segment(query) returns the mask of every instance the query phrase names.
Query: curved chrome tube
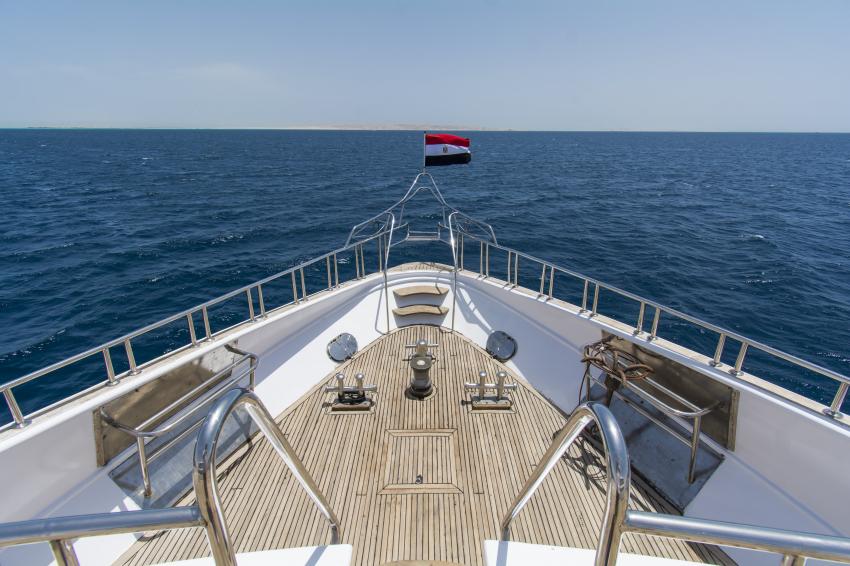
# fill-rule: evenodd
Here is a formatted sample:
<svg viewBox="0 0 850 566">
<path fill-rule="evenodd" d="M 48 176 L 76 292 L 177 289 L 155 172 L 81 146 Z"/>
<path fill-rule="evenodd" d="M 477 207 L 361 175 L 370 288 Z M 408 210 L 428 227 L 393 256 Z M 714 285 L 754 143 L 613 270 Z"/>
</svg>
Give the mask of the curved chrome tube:
<svg viewBox="0 0 850 566">
<path fill-rule="evenodd" d="M 628 505 L 630 484 L 630 462 L 625 440 L 613 414 L 602 403 L 590 402 L 581 405 L 574 410 L 565 426 L 561 429 L 512 504 L 501 523 L 502 540 L 508 540 L 510 536 L 510 523 L 529 500 L 548 474 L 586 427 L 594 421 L 597 425 L 601 434 L 607 462 L 607 494 L 606 507 L 595 558 L 595 566 L 602 566 L 615 563 L 619 549 L 619 541 Z"/>
<path fill-rule="evenodd" d="M 453 225 L 453 219 L 458 213 L 458 211 L 453 211 L 448 217 L 448 225 L 450 237 L 450 243 L 453 259 L 453 265 L 454 269 L 453 274 L 453 280 L 452 289 L 453 299 L 451 325 L 451 330 L 455 331 L 455 317 L 457 301 L 457 277 L 458 267 L 457 246 L 457 242 Z"/>
<path fill-rule="evenodd" d="M 207 534 L 216 566 L 236 566 L 236 560 L 220 502 L 217 486 L 216 457 L 219 435 L 228 416 L 238 408 L 243 407 L 272 445 L 275 450 L 331 525 L 331 544 L 337 544 L 340 535 L 339 522 L 336 516 L 266 408 L 253 392 L 237 387 L 223 395 L 207 416 L 199 432 L 195 448 L 194 459 L 193 481 L 198 507 L 206 524 Z"/>
</svg>

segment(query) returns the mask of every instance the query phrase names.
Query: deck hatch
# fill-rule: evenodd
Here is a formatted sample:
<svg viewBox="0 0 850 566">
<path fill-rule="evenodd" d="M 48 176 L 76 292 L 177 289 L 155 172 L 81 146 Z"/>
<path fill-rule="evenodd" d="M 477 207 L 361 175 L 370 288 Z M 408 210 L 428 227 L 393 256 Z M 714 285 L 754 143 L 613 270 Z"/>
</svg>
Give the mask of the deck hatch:
<svg viewBox="0 0 850 566">
<path fill-rule="evenodd" d="M 455 429 L 420 429 L 418 430 L 387 430 L 389 436 L 385 472 L 385 484 L 380 494 L 409 494 L 424 493 L 441 494 L 462 493 L 457 485 L 456 468 Z"/>
</svg>

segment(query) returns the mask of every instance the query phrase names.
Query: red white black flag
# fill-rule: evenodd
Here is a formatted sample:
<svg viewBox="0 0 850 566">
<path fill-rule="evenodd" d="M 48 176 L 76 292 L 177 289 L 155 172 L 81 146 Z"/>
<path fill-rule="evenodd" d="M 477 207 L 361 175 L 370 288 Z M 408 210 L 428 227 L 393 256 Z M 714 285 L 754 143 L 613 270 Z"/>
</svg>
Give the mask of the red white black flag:
<svg viewBox="0 0 850 566">
<path fill-rule="evenodd" d="M 449 134 L 425 134 L 425 166 L 433 166 L 459 164 L 465 164 L 471 161 L 470 143 L 469 139 Z"/>
</svg>

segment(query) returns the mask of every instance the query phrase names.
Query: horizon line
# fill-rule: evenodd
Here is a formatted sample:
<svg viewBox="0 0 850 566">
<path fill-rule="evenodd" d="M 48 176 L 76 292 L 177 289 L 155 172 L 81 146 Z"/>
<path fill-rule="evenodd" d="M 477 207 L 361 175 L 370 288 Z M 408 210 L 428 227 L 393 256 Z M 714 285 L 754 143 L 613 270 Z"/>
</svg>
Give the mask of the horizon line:
<svg viewBox="0 0 850 566">
<path fill-rule="evenodd" d="M 696 130 L 662 129 L 653 130 L 625 129 L 572 130 L 568 129 L 531 129 L 437 126 L 424 128 L 410 127 L 377 126 L 369 127 L 342 126 L 252 127 L 223 127 L 209 126 L 197 127 L 175 126 L 0 126 L 0 131 L 9 130 L 136 130 L 169 131 L 179 130 L 186 131 L 366 131 L 375 132 L 379 131 L 422 132 L 443 130 L 467 132 L 563 133 L 688 133 L 719 134 L 850 134 L 850 131 L 834 130 Z"/>
</svg>

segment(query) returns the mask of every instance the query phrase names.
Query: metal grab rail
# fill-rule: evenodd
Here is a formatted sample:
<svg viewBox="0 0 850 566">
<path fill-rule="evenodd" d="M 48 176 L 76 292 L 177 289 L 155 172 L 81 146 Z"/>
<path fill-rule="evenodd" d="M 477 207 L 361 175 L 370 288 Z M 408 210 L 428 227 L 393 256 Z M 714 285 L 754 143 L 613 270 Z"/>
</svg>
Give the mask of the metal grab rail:
<svg viewBox="0 0 850 566">
<path fill-rule="evenodd" d="M 628 510 L 631 484 L 629 455 L 621 430 L 610 410 L 601 403 L 587 402 L 579 405 L 559 432 L 506 513 L 501 523 L 501 539 L 507 541 L 510 537 L 510 524 L 553 468 L 581 433 L 591 422 L 595 422 L 601 435 L 607 467 L 606 505 L 594 562 L 595 566 L 616 566 L 621 538 L 627 532 L 664 537 L 699 543 L 729 546 L 783 554 L 783 566 L 802 566 L 808 557 L 850 563 L 850 539 L 846 538 L 670 515 Z"/>
<path fill-rule="evenodd" d="M 379 239 L 387 234 L 389 230 L 384 230 L 319 256 L 183 311 L 55 363 L 1 384 L 0 388 L 16 427 L 25 427 L 30 419 L 56 407 L 66 404 L 81 396 L 106 386 L 117 384 L 125 377 L 138 374 L 146 367 L 175 354 L 214 340 L 216 336 L 239 324 L 256 321 L 266 317 L 271 310 L 267 308 L 262 286 L 290 276 L 293 294 L 293 301 L 280 304 L 277 308 L 300 303 L 308 298 L 304 270 L 325 261 L 328 275 L 328 286 L 324 290 L 329 290 L 339 286 L 338 254 L 354 251 L 357 260 L 357 279 L 366 275 L 360 271 L 365 264 L 362 258 L 362 248 L 365 243 Z M 103 357 L 106 379 L 50 405 L 26 414 L 22 411 L 13 391 L 14 388 L 81 361 L 99 355 Z M 141 364 L 137 363 L 132 342 L 139 337 L 182 319 L 186 320 L 190 342 L 185 345 Z M 247 302 L 247 317 L 224 329 L 213 332 L 210 322 L 209 309 L 240 295 L 245 295 Z M 112 348 L 123 348 L 129 370 L 116 374 L 112 358 Z M 195 331 L 196 316 L 200 316 L 205 334 L 200 338 Z M 254 309 L 255 295 L 259 313 Z M 7 425 L 2 423 L 0 429 Z M 335 277 L 331 278 L 331 270 Z"/>
<path fill-rule="evenodd" d="M 783 555 L 783 566 L 802 566 L 807 558 L 811 558 L 850 563 L 850 539 L 841 537 L 822 535 L 693 518 L 628 510 L 623 523 L 623 532 L 628 532 L 684 540 L 697 543 L 720 545 L 775 553 Z"/>
<path fill-rule="evenodd" d="M 698 406 L 647 376 L 634 383 L 611 371 L 603 370 L 604 374 L 616 380 L 622 388 L 609 389 L 606 381 L 592 376 L 589 370 L 592 360 L 588 360 L 588 367 L 583 377 L 583 388 L 587 388 L 583 396 L 584 400 L 590 400 L 592 383 L 596 383 L 609 391 L 609 395 L 615 395 L 623 402 L 681 442 L 690 448 L 690 456 L 687 475 L 688 483 L 693 483 L 695 479 L 695 468 L 701 434 L 702 418 L 716 408 L 720 402 L 716 401 L 705 407 Z M 692 421 L 692 426 L 689 437 L 667 425 L 624 394 L 624 391 L 630 391 L 638 397 L 667 416 Z M 649 386 L 688 409 L 684 410 L 673 407 L 659 398 L 643 387 L 638 386 L 638 383 Z M 687 432 L 686 428 L 681 422 L 677 424 Z"/>
<path fill-rule="evenodd" d="M 596 424 L 601 433 L 608 472 L 607 477 L 606 506 L 594 563 L 598 566 L 615 563 L 619 547 L 620 527 L 625 517 L 629 496 L 631 477 L 630 463 L 625 441 L 619 426 L 610 410 L 601 403 L 589 402 L 578 406 L 570 416 L 566 424 L 558 433 L 550 446 L 513 502 L 501 523 L 502 540 L 508 540 L 510 536 L 510 523 L 529 500 L 548 474 L 587 426 L 592 423 Z"/>
<path fill-rule="evenodd" d="M 255 384 L 255 372 L 258 362 L 258 355 L 241 350 L 231 345 L 225 345 L 226 349 L 240 355 L 240 357 L 221 369 L 213 376 L 189 391 L 138 425 L 132 426 L 121 423 L 106 412 L 102 406 L 99 412 L 105 423 L 133 437 L 136 443 L 139 458 L 145 498 L 152 496 L 152 487 L 148 464 L 166 449 L 200 426 L 203 421 L 198 421 L 171 440 L 152 451 L 147 450 L 145 440 L 160 437 L 167 434 L 194 414 L 207 403 L 218 397 L 231 386 L 235 385 L 247 376 L 249 380 L 249 389 L 253 391 Z M 187 403 L 196 403 L 195 407 L 168 423 L 149 430 L 150 426 L 176 409 L 180 409 Z M 247 368 L 226 378 L 198 396 L 195 395 L 214 381 L 236 368 L 246 360 L 250 363 Z"/>
<path fill-rule="evenodd" d="M 58 566 L 77 566 L 79 563 L 70 541 L 77 538 L 183 528 L 206 526 L 197 506 L 162 509 L 140 510 L 41 519 L 0 524 L 0 548 L 42 542 L 49 542 Z"/>
<path fill-rule="evenodd" d="M 226 419 L 237 408 L 244 408 L 295 477 L 331 525 L 331 544 L 337 544 L 340 534 L 339 521 L 336 516 L 266 408 L 254 393 L 245 389 L 238 388 L 230 391 L 220 398 L 206 418 L 199 432 L 195 448 L 193 479 L 198 506 L 202 517 L 208 525 L 208 534 L 213 556 L 217 566 L 236 566 L 235 555 L 218 494 L 216 467 L 216 455 L 218 440 Z"/>
<path fill-rule="evenodd" d="M 482 277 L 489 278 L 490 247 L 513 255 L 516 261 L 521 257 L 541 267 L 539 296 L 553 298 L 556 271 L 578 280 L 583 284 L 581 311 L 589 317 L 597 316 L 601 289 L 639 303 L 639 313 L 635 323 L 620 321 L 633 327 L 635 336 L 643 335 L 648 342 L 657 339 L 661 314 L 667 314 L 719 335 L 710 366 L 717 367 L 725 365 L 721 361 L 728 338 L 741 344 L 734 363 L 728 367 L 728 373 L 734 376 L 741 375 L 744 362 L 749 349 L 754 349 L 837 382 L 839 386 L 828 407 L 823 409 L 823 413 L 835 419 L 844 418 L 840 410 L 850 389 L 850 377 L 744 336 L 735 332 L 630 292 L 569 269 L 561 267 L 532 255 L 492 242 L 468 232 L 460 231 L 464 236 L 460 241 L 463 246 L 467 237 L 480 244 L 481 250 L 479 273 Z M 650 332 L 644 331 L 644 325 L 647 307 L 654 309 Z M 508 273 L 508 283 L 518 286 L 518 272 L 514 262 L 514 281 Z M 592 307 L 588 308 L 591 284 L 593 287 Z"/>
<path fill-rule="evenodd" d="M 331 525 L 331 544 L 337 544 L 340 536 L 339 521 L 265 407 L 252 391 L 235 387 L 221 397 L 204 420 L 196 442 L 192 478 L 197 503 L 191 506 L 161 509 L 127 511 L 40 519 L 0 524 L 0 548 L 40 542 L 49 542 L 58 566 L 78 566 L 79 562 L 70 541 L 76 538 L 204 526 L 216 566 L 237 566 L 235 553 L 227 528 L 217 489 L 216 453 L 219 437 L 227 417 L 238 408 L 243 407 L 308 494 Z"/>
<path fill-rule="evenodd" d="M 124 377 L 134 375 L 164 358 L 213 340 L 218 335 L 239 324 L 265 318 L 268 312 L 262 286 L 290 276 L 293 300 L 277 306 L 281 307 L 300 303 L 308 298 L 305 279 L 305 270 L 322 262 L 326 263 L 327 291 L 339 286 L 338 254 L 354 251 L 357 279 L 365 277 L 364 243 L 386 240 L 379 269 L 384 271 L 386 292 L 386 273 L 393 234 L 400 228 L 407 226 L 403 221 L 405 205 L 421 191 L 429 191 L 441 207 L 442 225 L 446 225 L 448 215 L 455 212 L 463 221 L 462 231 L 467 232 L 473 227 L 486 236 L 487 240 L 496 243 L 495 233 L 491 225 L 471 218 L 448 204 L 430 174 L 423 171 L 417 175 L 404 196 L 388 209 L 353 227 L 344 246 L 242 287 L 90 349 L 25 375 L 0 384 L 0 388 L 16 427 L 25 427 L 30 419 L 105 386 L 118 384 Z M 26 414 L 22 411 L 14 393 L 13 388 L 94 356 L 102 356 L 106 379 L 55 403 Z M 190 343 L 141 364 L 137 363 L 132 340 L 185 318 Z M 209 309 L 244 294 L 247 304 L 247 318 L 239 321 L 225 329 L 215 332 L 211 328 Z M 129 370 L 116 374 L 112 357 L 114 347 L 122 349 Z M 204 332 L 203 336 L 197 336 L 195 321 L 199 316 Z M 371 233 L 363 235 L 364 229 L 371 225 L 378 225 Z M 389 330 L 389 305 L 387 296 L 385 303 Z M 421 178 L 429 178 L 430 185 L 420 183 Z M 255 297 L 259 312 L 255 312 Z"/>
</svg>

